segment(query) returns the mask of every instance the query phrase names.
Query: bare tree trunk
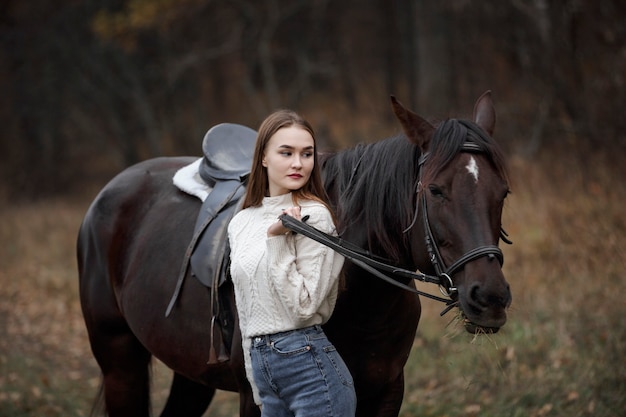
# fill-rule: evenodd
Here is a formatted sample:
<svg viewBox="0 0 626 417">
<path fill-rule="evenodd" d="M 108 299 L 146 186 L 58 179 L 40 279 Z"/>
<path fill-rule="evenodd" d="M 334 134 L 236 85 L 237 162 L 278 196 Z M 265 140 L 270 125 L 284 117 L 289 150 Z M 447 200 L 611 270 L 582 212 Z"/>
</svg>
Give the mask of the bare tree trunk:
<svg viewBox="0 0 626 417">
<path fill-rule="evenodd" d="M 276 79 L 272 49 L 272 40 L 281 18 L 281 12 L 276 0 L 266 0 L 267 10 L 267 15 L 261 29 L 258 46 L 258 56 L 262 74 L 264 87 L 270 108 L 277 108 L 280 104 L 280 94 L 278 85 Z"/>
<path fill-rule="evenodd" d="M 400 16 L 404 18 L 405 35 L 404 50 L 404 55 L 406 63 L 406 67 L 409 95 L 409 103 L 412 108 L 416 109 L 418 104 L 418 61 L 417 57 L 419 52 L 417 48 L 418 36 L 418 30 L 416 16 L 416 10 L 417 0 L 408 0 L 405 2 L 401 2 L 404 6 Z"/>
<path fill-rule="evenodd" d="M 416 46 L 419 87 L 419 98 L 417 108 L 427 108 L 433 114 L 444 114 L 449 108 L 451 86 L 454 82 L 452 75 L 452 66 L 448 41 L 448 34 L 443 4 L 426 0 L 416 0 L 417 30 L 417 36 L 418 42 Z"/>
</svg>

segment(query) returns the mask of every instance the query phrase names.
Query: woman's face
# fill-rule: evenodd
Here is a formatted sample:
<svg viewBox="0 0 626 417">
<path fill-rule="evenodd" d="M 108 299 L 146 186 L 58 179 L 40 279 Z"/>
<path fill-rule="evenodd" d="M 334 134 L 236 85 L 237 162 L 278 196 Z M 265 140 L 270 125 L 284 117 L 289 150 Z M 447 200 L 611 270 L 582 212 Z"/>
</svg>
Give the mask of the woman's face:
<svg viewBox="0 0 626 417">
<path fill-rule="evenodd" d="M 292 125 L 278 130 L 270 139 L 266 145 L 262 163 L 267 170 L 269 189 L 269 196 L 278 196 L 303 187 L 308 181 L 314 166 L 314 139 L 308 131 L 296 125 Z"/>
</svg>

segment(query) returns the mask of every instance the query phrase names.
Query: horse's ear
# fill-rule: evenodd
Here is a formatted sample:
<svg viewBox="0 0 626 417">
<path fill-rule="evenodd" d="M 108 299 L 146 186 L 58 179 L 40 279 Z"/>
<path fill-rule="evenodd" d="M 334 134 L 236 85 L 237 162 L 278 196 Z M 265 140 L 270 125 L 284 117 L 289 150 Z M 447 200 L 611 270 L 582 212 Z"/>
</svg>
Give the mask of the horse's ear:
<svg viewBox="0 0 626 417">
<path fill-rule="evenodd" d="M 424 153 L 427 149 L 434 130 L 434 126 L 420 116 L 407 109 L 397 100 L 395 96 L 391 96 L 391 101 L 393 110 L 397 118 L 400 122 L 407 137 L 410 141 L 420 147 L 420 148 Z"/>
<path fill-rule="evenodd" d="M 496 115 L 490 90 L 488 90 L 478 98 L 474 106 L 473 117 L 474 122 L 487 132 L 491 136 L 493 136 L 496 120 Z"/>
</svg>

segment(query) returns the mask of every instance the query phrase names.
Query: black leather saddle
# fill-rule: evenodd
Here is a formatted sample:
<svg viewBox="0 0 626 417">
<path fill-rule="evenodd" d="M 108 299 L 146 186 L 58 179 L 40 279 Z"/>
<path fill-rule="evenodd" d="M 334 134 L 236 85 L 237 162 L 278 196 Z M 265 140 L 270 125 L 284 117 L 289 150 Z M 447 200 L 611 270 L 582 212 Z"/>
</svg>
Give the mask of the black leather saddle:
<svg viewBox="0 0 626 417">
<path fill-rule="evenodd" d="M 222 123 L 211 128 L 206 134 L 203 140 L 202 148 L 204 156 L 199 169 L 200 176 L 209 186 L 214 187 L 217 182 L 235 180 L 243 182 L 249 173 L 251 167 L 257 131 L 242 125 L 227 123 Z"/>
<path fill-rule="evenodd" d="M 239 202 L 245 193 L 245 187 L 252 163 L 256 139 L 256 131 L 243 125 L 224 123 L 212 127 L 205 135 L 202 146 L 204 155 L 199 168 L 199 175 L 212 189 L 203 203 L 196 220 L 193 237 L 187 248 L 174 294 L 166 311 L 166 316 L 169 315 L 177 299 L 190 266 L 192 274 L 205 286 L 216 289 L 227 279 L 229 266 L 229 249 L 227 235 L 228 224 L 240 206 Z"/>
</svg>

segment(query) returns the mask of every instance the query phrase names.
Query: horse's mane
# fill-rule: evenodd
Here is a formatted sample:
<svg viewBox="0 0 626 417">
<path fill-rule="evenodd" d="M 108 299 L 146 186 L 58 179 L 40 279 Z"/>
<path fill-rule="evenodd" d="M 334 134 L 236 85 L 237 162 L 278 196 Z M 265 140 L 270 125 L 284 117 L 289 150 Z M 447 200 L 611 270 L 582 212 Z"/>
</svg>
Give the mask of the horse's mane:
<svg viewBox="0 0 626 417">
<path fill-rule="evenodd" d="M 336 212 L 338 219 L 340 234 L 353 225 L 362 225 L 370 231 L 367 237 L 368 249 L 375 253 L 383 251 L 387 257 L 397 261 L 401 258 L 401 248 L 407 248 L 405 238 L 388 232 L 392 231 L 403 230 L 410 224 L 414 207 L 415 189 L 420 151 L 418 147 L 412 144 L 404 136 L 396 136 L 373 144 L 359 145 L 352 149 L 337 153 L 326 161 L 323 171 L 327 190 L 334 188 L 336 195 Z"/>
<path fill-rule="evenodd" d="M 398 231 L 403 231 L 411 224 L 416 208 L 416 189 L 419 172 L 420 149 L 401 135 L 371 144 L 360 144 L 353 148 L 333 154 L 322 161 L 325 187 L 334 198 L 333 207 L 336 212 L 340 234 L 352 226 L 359 225 L 365 230 L 369 230 L 367 237 L 367 249 L 375 253 L 383 253 L 390 259 L 401 262 L 404 249 L 408 246 L 408 237 L 406 233 L 399 235 Z M 479 127 L 475 123 L 461 120 L 449 119 L 439 124 L 433 134 L 429 147 L 429 156 L 423 168 L 422 181 L 425 184 L 447 166 L 461 150 L 463 144 L 467 141 L 475 143 L 491 162 L 499 174 L 506 180 L 506 170 L 503 157 L 497 143 Z"/>
<path fill-rule="evenodd" d="M 427 184 L 456 157 L 461 150 L 464 143 L 469 142 L 475 144 L 479 149 L 477 153 L 485 154 L 500 177 L 507 181 L 507 171 L 505 161 L 499 146 L 486 132 L 475 123 L 465 120 L 449 119 L 439 124 L 434 132 L 430 143 L 428 160 L 424 165 L 422 175 L 422 183 Z"/>
</svg>

